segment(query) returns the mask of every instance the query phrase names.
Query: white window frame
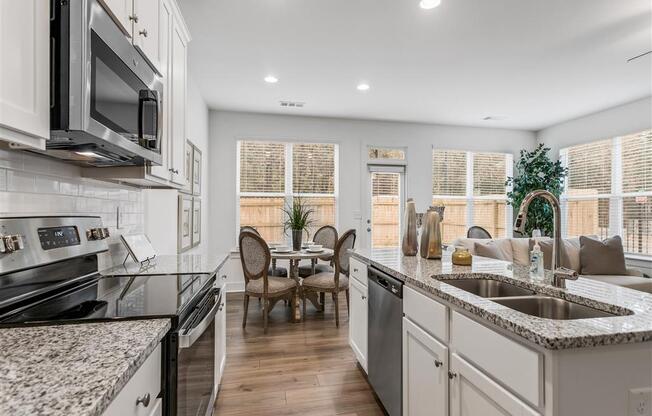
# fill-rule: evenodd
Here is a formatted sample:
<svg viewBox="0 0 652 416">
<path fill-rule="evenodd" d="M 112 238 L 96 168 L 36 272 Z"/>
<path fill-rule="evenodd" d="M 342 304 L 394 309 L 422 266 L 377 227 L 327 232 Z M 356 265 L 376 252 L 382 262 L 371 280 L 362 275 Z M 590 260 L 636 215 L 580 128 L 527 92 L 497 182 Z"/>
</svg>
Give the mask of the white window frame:
<svg viewBox="0 0 652 416">
<path fill-rule="evenodd" d="M 612 168 L 611 175 L 611 193 L 590 195 L 574 196 L 568 195 L 568 181 L 565 181 L 563 192 L 561 196 L 562 216 L 562 236 L 568 239 L 568 201 L 603 199 L 609 199 L 609 218 L 608 235 L 613 236 L 618 235 L 622 237 L 624 232 L 623 225 L 624 212 L 623 205 L 624 198 L 641 196 L 652 197 L 652 191 L 646 192 L 623 192 L 622 142 L 622 138 L 639 133 L 635 132 L 627 135 L 618 136 L 611 139 L 612 152 L 611 163 Z M 576 145 L 574 145 L 560 149 L 560 160 L 564 168 L 568 168 L 568 149 Z M 626 250 L 625 255 L 628 258 L 636 258 L 646 260 L 652 259 L 652 255 L 628 252 Z M 604 139 L 579 144 L 589 144 L 604 141 Z"/>
<path fill-rule="evenodd" d="M 505 186 L 505 195 L 500 197 L 494 196 L 473 196 L 474 175 L 473 171 L 474 155 L 480 153 L 488 153 L 505 155 L 506 178 L 513 177 L 513 153 L 508 153 L 498 152 L 464 151 L 466 155 L 466 196 L 432 195 L 432 199 L 466 200 L 466 227 L 467 229 L 474 225 L 474 201 L 479 200 L 504 200 L 506 204 L 504 225 L 505 231 L 505 238 L 511 238 L 513 235 L 513 210 L 507 202 L 507 195 L 513 188 L 511 184 Z M 432 151 L 461 151 L 458 149 L 446 149 L 433 146 Z"/>
<path fill-rule="evenodd" d="M 249 139 L 238 139 L 236 145 L 236 234 L 236 241 L 240 231 L 240 197 L 280 197 L 284 198 L 284 204 L 291 204 L 294 197 L 334 197 L 335 228 L 338 228 L 339 216 L 339 144 L 325 141 L 298 141 L 294 142 L 281 140 Z M 283 144 L 285 152 L 285 177 L 284 192 L 240 192 L 240 170 L 241 142 L 257 142 Z M 292 152 L 294 144 L 326 144 L 334 146 L 334 194 L 298 193 L 293 192 L 293 177 Z"/>
</svg>

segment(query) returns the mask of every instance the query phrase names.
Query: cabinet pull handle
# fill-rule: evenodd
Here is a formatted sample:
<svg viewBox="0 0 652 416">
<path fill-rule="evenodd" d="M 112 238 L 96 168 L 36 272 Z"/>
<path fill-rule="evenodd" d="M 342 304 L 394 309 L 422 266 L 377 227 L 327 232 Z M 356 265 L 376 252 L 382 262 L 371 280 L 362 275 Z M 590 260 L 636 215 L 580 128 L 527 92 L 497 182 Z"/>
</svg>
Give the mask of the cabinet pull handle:
<svg viewBox="0 0 652 416">
<path fill-rule="evenodd" d="M 451 380 L 457 377 L 457 374 L 449 371 L 448 374 L 449 379 L 451 379 Z"/>
<path fill-rule="evenodd" d="M 142 397 L 137 398 L 136 403 L 137 407 L 140 403 L 141 404 L 145 407 L 148 407 L 150 403 L 150 395 L 151 394 L 147 393 L 141 398 Z"/>
<path fill-rule="evenodd" d="M 130 15 L 128 16 L 129 20 L 133 21 L 134 23 L 138 23 L 138 16 L 134 14 L 135 15 Z"/>
<path fill-rule="evenodd" d="M 138 33 L 143 36 L 146 37 L 148 36 L 148 33 L 146 29 L 144 29 L 138 32 Z"/>
<path fill-rule="evenodd" d="M 434 360 L 435 367 L 439 368 L 440 367 L 443 365 L 443 362 L 438 360 Z"/>
</svg>

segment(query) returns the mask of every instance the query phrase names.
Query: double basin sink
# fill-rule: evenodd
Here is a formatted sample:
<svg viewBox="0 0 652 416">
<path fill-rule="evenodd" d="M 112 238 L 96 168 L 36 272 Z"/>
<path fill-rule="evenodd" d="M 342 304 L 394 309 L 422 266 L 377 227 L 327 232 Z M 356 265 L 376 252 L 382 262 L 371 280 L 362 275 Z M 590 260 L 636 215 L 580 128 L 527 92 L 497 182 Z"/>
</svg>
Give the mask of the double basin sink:
<svg viewBox="0 0 652 416">
<path fill-rule="evenodd" d="M 523 313 L 536 317 L 557 320 L 568 320 L 594 318 L 611 317 L 617 315 L 559 298 L 538 294 L 534 291 L 505 282 L 489 279 L 440 279 L 440 281 L 478 296 L 491 299 L 492 301 Z"/>
</svg>

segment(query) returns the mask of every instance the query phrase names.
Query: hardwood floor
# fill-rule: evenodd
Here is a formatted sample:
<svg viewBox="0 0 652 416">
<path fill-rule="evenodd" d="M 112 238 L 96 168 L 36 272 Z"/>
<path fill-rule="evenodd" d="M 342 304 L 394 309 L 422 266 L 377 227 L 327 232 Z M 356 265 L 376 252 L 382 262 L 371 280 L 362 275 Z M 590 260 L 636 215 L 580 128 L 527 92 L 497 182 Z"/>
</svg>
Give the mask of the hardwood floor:
<svg viewBox="0 0 652 416">
<path fill-rule="evenodd" d="M 328 297 L 325 312 L 317 312 L 310 304 L 307 308 L 307 319 L 300 323 L 289 323 L 290 309 L 280 302 L 270 314 L 268 334 L 263 334 L 262 308 L 254 297 L 250 300 L 247 327 L 242 329 L 243 298 L 241 294 L 229 294 L 227 301 L 227 363 L 216 405 L 216 415 L 249 415 L 253 416 L 270 415 L 298 415 L 323 416 L 328 415 L 367 416 L 384 414 L 373 393 L 348 344 L 348 315 L 343 292 L 340 299 L 340 329 L 335 327 L 333 301 Z"/>
</svg>

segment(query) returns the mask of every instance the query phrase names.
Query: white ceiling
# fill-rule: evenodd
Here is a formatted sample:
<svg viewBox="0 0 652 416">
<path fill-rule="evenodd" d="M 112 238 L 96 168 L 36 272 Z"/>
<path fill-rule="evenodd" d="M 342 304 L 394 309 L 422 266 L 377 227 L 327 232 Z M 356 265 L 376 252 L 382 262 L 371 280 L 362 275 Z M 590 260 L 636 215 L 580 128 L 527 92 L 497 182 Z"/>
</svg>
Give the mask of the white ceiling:
<svg viewBox="0 0 652 416">
<path fill-rule="evenodd" d="M 628 64 L 626 59 L 652 49 L 652 2 L 648 0 L 443 0 L 440 7 L 427 11 L 418 7 L 418 0 L 180 0 L 181 7 L 193 39 L 189 48 L 189 70 L 210 108 L 243 111 L 515 128 L 534 130 L 650 95 L 652 88 L 652 57 L 648 55 Z M 279 100 L 306 102 L 305 108 L 280 108 Z M 269 73 L 279 78 L 278 84 L 266 84 L 263 79 Z M 364 92 L 356 91 L 360 82 L 371 84 L 371 90 Z M 501 116 L 505 120 L 483 121 L 484 116 Z"/>
</svg>

